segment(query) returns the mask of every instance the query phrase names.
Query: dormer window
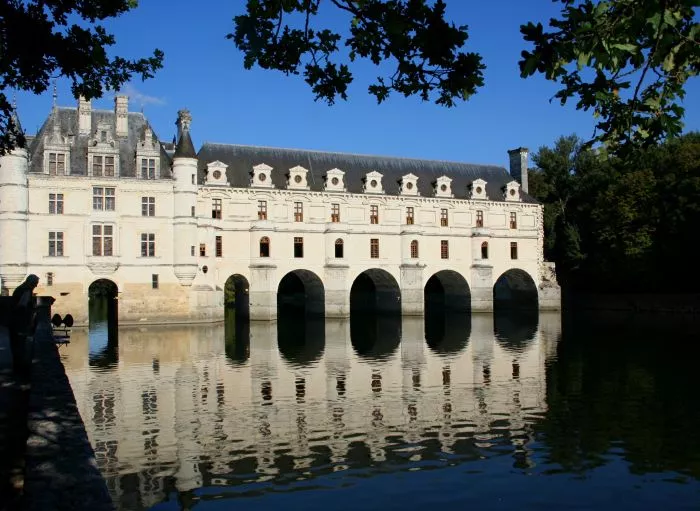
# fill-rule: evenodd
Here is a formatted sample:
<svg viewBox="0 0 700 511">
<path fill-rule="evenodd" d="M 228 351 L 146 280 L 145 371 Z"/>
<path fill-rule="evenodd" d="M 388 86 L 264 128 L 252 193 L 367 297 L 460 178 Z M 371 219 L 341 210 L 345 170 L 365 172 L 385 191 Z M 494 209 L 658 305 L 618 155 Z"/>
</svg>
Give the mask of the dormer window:
<svg viewBox="0 0 700 511">
<path fill-rule="evenodd" d="M 470 199 L 484 199 L 482 200 L 488 199 L 486 192 L 486 182 L 482 179 L 475 179 L 470 186 L 470 191 L 469 195 Z"/>
<path fill-rule="evenodd" d="M 363 189 L 363 193 L 384 193 L 382 182 L 383 175 L 378 172 L 374 171 L 368 173 L 363 180 L 364 184 Z"/>
<path fill-rule="evenodd" d="M 115 177 L 115 156 L 92 155 L 92 176 L 99 177 Z"/>
<path fill-rule="evenodd" d="M 141 175 L 142 179 L 156 179 L 156 158 L 141 158 Z"/>
<path fill-rule="evenodd" d="M 227 180 L 226 171 L 228 166 L 222 162 L 218 160 L 207 164 L 207 170 L 205 180 L 206 185 L 222 185 L 224 186 L 229 184 Z"/>
<path fill-rule="evenodd" d="M 271 176 L 272 167 L 269 166 L 263 163 L 253 166 L 253 170 L 251 173 L 251 179 L 250 186 L 258 188 L 273 188 Z"/>
<path fill-rule="evenodd" d="M 291 168 L 287 176 L 287 189 L 297 189 L 308 190 L 307 176 L 308 170 L 300 166 L 296 166 Z"/>
<path fill-rule="evenodd" d="M 48 160 L 48 175 L 66 175 L 66 163 L 67 157 L 66 153 L 60 152 L 47 152 Z"/>
<path fill-rule="evenodd" d="M 413 174 L 408 174 L 403 176 L 399 181 L 400 189 L 400 194 L 402 195 L 415 196 L 419 195 L 417 185 L 418 177 Z"/>
<path fill-rule="evenodd" d="M 343 192 L 345 191 L 344 176 L 344 172 L 339 169 L 335 168 L 328 171 L 325 176 L 325 191 L 336 191 Z"/>
<path fill-rule="evenodd" d="M 453 197 L 451 186 L 452 179 L 444 175 L 437 178 L 437 179 L 433 184 L 434 195 L 437 197 Z"/>
<path fill-rule="evenodd" d="M 522 200 L 520 194 L 520 184 L 515 180 L 506 184 L 504 191 L 504 200 L 511 202 L 519 202 Z"/>
</svg>

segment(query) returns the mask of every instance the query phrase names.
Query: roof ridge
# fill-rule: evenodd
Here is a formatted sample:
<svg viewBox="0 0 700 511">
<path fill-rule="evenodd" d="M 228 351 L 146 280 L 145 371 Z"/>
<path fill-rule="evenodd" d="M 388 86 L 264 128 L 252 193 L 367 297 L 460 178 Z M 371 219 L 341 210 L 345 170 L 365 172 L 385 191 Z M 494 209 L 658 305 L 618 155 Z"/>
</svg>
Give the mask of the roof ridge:
<svg viewBox="0 0 700 511">
<path fill-rule="evenodd" d="M 484 167 L 489 167 L 497 169 L 506 169 L 503 166 L 494 164 L 487 164 L 435 159 L 425 158 L 419 158 L 373 154 L 344 152 L 345 151 L 336 151 L 296 148 L 292 148 L 269 146 L 245 144 L 239 144 L 212 142 L 205 141 L 201 146 L 200 150 L 201 152 L 206 145 L 213 146 L 236 147 L 256 149 L 267 149 L 288 151 L 313 153 L 330 154 L 344 156 L 367 157 L 382 159 L 388 159 L 410 161 L 414 161 L 442 163 L 457 165 L 474 165 Z"/>
</svg>

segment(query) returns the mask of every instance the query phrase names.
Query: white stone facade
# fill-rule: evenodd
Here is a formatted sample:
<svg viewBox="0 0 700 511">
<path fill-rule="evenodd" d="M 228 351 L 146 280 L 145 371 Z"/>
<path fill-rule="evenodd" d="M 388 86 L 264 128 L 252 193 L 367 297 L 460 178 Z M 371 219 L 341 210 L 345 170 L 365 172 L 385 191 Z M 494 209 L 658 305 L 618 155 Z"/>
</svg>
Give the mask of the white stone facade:
<svg viewBox="0 0 700 511">
<path fill-rule="evenodd" d="M 493 285 L 507 270 L 523 270 L 538 289 L 543 286 L 542 206 L 528 198 L 504 169 L 490 170 L 508 178 L 497 194 L 487 193 L 488 177 L 459 181 L 448 173 L 430 178 L 408 171 L 398 173 L 399 179 L 388 178 L 383 168 L 373 168 L 354 180 L 342 166 L 308 169 L 305 160 L 281 169 L 262 155 L 241 177 L 233 167 L 238 160 L 225 161 L 208 156 L 209 147 L 192 154 L 188 116 L 181 122 L 178 147 L 160 143 L 158 149 L 150 143 L 153 132 L 141 113 L 124 115 L 124 98 L 120 96 L 114 112 L 96 111 L 83 101 L 79 109 L 56 109 L 28 147 L 0 158 L 0 276 L 4 292 L 10 292 L 30 272 L 41 278 L 39 293 L 56 296 L 55 311 L 72 314 L 80 324 L 87 320 L 87 288 L 98 279 L 108 279 L 118 286 L 119 318 L 122 323 L 213 321 L 223 317 L 223 288 L 230 275 L 243 275 L 249 284 L 251 319 L 275 319 L 278 287 L 285 275 L 298 269 L 313 272 L 323 284 L 326 317 L 347 317 L 350 312 L 350 291 L 356 277 L 367 270 L 380 269 L 391 275 L 400 289 L 402 314 L 422 315 L 424 287 L 429 278 L 443 269 L 459 273 L 468 283 L 473 311 L 493 309 Z M 92 141 L 87 156 L 114 156 L 116 168 L 81 162 L 80 137 Z M 65 166 L 48 167 L 49 152 L 57 151 L 56 140 L 64 140 Z M 558 309 L 558 296 L 539 303 L 541 308 Z M 65 121 L 57 128 L 59 117 L 75 121 L 74 133 L 66 132 Z M 295 238 L 303 239 L 303 257 L 295 257 Z M 269 256 L 261 257 L 261 238 L 269 239 Z M 342 257 L 337 257 L 336 242 L 342 239 Z M 433 163 L 410 160 L 419 167 Z M 402 161 L 394 158 L 390 163 L 400 168 Z M 125 119 L 139 126 L 125 128 Z"/>
</svg>

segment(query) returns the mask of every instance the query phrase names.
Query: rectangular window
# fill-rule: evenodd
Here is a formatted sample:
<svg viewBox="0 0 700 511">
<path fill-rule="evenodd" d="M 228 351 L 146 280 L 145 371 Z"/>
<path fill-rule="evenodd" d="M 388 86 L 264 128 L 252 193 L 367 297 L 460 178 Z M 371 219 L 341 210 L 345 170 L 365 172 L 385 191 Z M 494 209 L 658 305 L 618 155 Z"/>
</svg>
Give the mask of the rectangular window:
<svg viewBox="0 0 700 511">
<path fill-rule="evenodd" d="M 511 212 L 510 215 L 510 228 L 513 229 L 517 229 L 517 213 L 515 212 Z"/>
<path fill-rule="evenodd" d="M 517 242 L 511 242 L 510 245 L 510 255 L 511 259 L 516 260 L 518 259 L 518 247 Z"/>
<path fill-rule="evenodd" d="M 159 287 L 159 275 L 157 274 L 152 274 L 152 288 L 154 289 L 158 289 Z"/>
<path fill-rule="evenodd" d="M 195 217 L 195 206 L 191 206 L 191 217 Z"/>
<path fill-rule="evenodd" d="M 97 224 L 93 224 L 92 228 L 93 250 L 93 256 L 113 256 L 113 225 Z"/>
<path fill-rule="evenodd" d="M 115 157 L 111 156 L 93 155 L 92 160 L 92 175 L 99 177 L 115 177 Z"/>
<path fill-rule="evenodd" d="M 449 259 L 449 241 L 447 240 L 441 240 L 441 258 L 444 259 Z"/>
<path fill-rule="evenodd" d="M 413 225 L 414 223 L 414 208 L 412 207 L 407 207 L 406 210 L 406 224 L 409 225 Z"/>
<path fill-rule="evenodd" d="M 267 220 L 267 202 L 263 200 L 259 200 L 258 203 L 258 220 Z"/>
<path fill-rule="evenodd" d="M 413 240 L 410 245 L 410 252 L 411 258 L 416 259 L 419 257 L 419 247 L 418 242 L 417 240 Z"/>
<path fill-rule="evenodd" d="M 63 214 L 63 193 L 49 193 L 49 214 Z"/>
<path fill-rule="evenodd" d="M 483 217 L 483 211 L 478 210 L 477 212 L 476 210 L 476 227 L 482 227 L 484 226 Z"/>
<path fill-rule="evenodd" d="M 370 223 L 373 224 L 378 224 L 379 222 L 378 206 L 376 205 L 371 205 L 370 208 Z"/>
<path fill-rule="evenodd" d="M 303 222 L 303 203 L 299 202 L 295 202 L 294 205 L 294 221 L 297 222 Z"/>
<path fill-rule="evenodd" d="M 344 243 L 343 239 L 337 239 L 335 242 L 335 258 L 343 258 L 344 256 Z"/>
<path fill-rule="evenodd" d="M 141 171 L 142 179 L 156 179 L 156 162 L 155 158 L 141 158 Z"/>
<path fill-rule="evenodd" d="M 212 218 L 215 219 L 221 219 L 222 217 L 222 199 L 216 198 L 212 200 Z"/>
<path fill-rule="evenodd" d="M 294 257 L 297 258 L 302 258 L 303 256 L 303 238 L 301 237 L 294 237 Z"/>
<path fill-rule="evenodd" d="M 221 237 L 220 235 L 215 237 L 215 253 L 216 257 L 223 257 L 223 248 L 222 235 Z"/>
<path fill-rule="evenodd" d="M 331 221 L 331 222 L 335 223 L 339 223 L 340 221 L 340 205 L 338 204 L 332 204 Z"/>
<path fill-rule="evenodd" d="M 48 287 L 53 286 L 54 278 L 54 273 L 52 272 L 47 272 L 46 277 L 46 284 Z"/>
<path fill-rule="evenodd" d="M 141 233 L 141 257 L 155 257 L 155 233 Z"/>
<path fill-rule="evenodd" d="M 59 257 L 63 256 L 63 246 L 64 236 L 63 232 L 49 232 L 49 256 L 54 257 Z"/>
<path fill-rule="evenodd" d="M 444 208 L 442 209 L 441 210 L 441 215 L 440 224 L 443 228 L 444 227 L 448 226 L 448 210 Z"/>
<path fill-rule="evenodd" d="M 49 152 L 49 175 L 65 175 L 65 167 L 66 153 L 61 153 Z"/>
<path fill-rule="evenodd" d="M 93 187 L 93 210 L 114 211 L 116 199 L 115 196 L 115 188 L 109 187 Z"/>
<path fill-rule="evenodd" d="M 142 216 L 155 216 L 155 197 L 142 197 Z"/>
<path fill-rule="evenodd" d="M 373 258 L 379 258 L 379 239 L 374 238 L 370 240 L 370 257 Z"/>
<path fill-rule="evenodd" d="M 199 248 L 199 253 L 200 257 L 206 257 L 206 244 L 202 243 L 200 243 Z"/>
<path fill-rule="evenodd" d="M 195 174 L 192 174 L 191 177 L 191 184 L 193 184 L 194 186 L 195 182 Z"/>
<path fill-rule="evenodd" d="M 194 257 L 195 255 L 195 246 L 193 246 L 195 245 L 191 246 L 191 256 Z"/>
</svg>

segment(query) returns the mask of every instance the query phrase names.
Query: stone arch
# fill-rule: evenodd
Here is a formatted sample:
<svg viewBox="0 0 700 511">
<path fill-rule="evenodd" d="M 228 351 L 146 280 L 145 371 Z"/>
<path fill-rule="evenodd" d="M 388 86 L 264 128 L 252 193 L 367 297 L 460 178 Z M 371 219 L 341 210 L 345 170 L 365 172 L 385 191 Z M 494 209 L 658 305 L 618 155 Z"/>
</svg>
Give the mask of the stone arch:
<svg viewBox="0 0 700 511">
<path fill-rule="evenodd" d="M 245 276 L 238 274 L 232 274 L 226 281 L 224 287 L 224 304 L 227 310 L 234 310 L 237 318 L 248 318 L 250 305 L 249 292 L 249 284 L 248 280 Z"/>
<path fill-rule="evenodd" d="M 471 295 L 469 286 L 467 280 L 458 272 L 451 270 L 442 270 L 434 274 L 428 279 L 424 288 L 424 304 L 426 313 L 441 310 L 454 313 L 471 313 Z"/>
<path fill-rule="evenodd" d="M 113 367 L 118 360 L 118 285 L 111 280 L 102 278 L 94 281 L 88 286 L 88 313 L 89 365 L 99 367 Z"/>
<path fill-rule="evenodd" d="M 278 317 L 288 313 L 297 314 L 301 314 L 307 317 L 315 316 L 320 317 L 325 317 L 325 290 L 322 280 L 314 273 L 308 270 L 298 269 L 287 273 L 279 282 L 277 294 Z"/>
<path fill-rule="evenodd" d="M 350 292 L 350 307 L 351 315 L 368 313 L 385 314 L 401 314 L 401 292 L 397 280 L 386 270 L 372 268 L 362 272 L 354 279 Z"/>
<path fill-rule="evenodd" d="M 536 284 L 532 277 L 525 271 L 521 269 L 514 268 L 506 271 L 496 281 L 493 288 L 493 295 L 494 311 L 505 309 L 534 310 L 538 310 L 538 293 Z"/>
</svg>

